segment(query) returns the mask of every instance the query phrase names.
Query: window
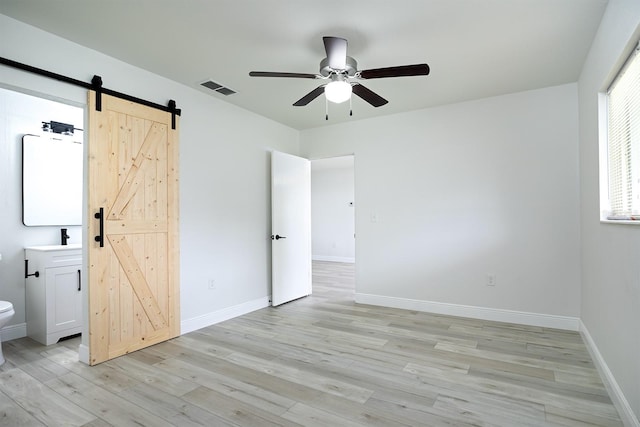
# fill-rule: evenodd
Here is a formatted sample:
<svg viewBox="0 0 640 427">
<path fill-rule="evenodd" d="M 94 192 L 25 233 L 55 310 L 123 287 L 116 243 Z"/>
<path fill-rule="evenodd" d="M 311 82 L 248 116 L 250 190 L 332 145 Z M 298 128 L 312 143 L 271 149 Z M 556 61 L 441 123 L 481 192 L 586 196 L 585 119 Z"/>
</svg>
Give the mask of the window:
<svg viewBox="0 0 640 427">
<path fill-rule="evenodd" d="M 604 219 L 611 220 L 640 220 L 640 53 L 640 43 L 620 71 L 606 93 L 607 129 L 606 142 L 607 164 L 605 165 L 607 172 L 607 180 L 608 203 L 604 210 Z"/>
</svg>

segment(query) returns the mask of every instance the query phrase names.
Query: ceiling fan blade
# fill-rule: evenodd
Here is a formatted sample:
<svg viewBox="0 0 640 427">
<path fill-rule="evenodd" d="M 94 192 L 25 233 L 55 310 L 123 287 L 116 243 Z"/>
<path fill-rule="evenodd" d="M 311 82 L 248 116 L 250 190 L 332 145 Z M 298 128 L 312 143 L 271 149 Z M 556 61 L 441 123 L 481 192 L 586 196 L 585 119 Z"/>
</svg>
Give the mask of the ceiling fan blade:
<svg viewBox="0 0 640 427">
<path fill-rule="evenodd" d="M 360 71 L 360 78 L 367 79 L 410 76 L 425 75 L 429 75 L 430 69 L 427 64 L 416 64 L 414 65 L 408 65 L 374 69 Z"/>
<path fill-rule="evenodd" d="M 352 92 L 370 104 L 375 107 L 379 107 L 388 103 L 388 101 L 369 89 L 358 83 L 352 84 Z"/>
<path fill-rule="evenodd" d="M 336 37 L 324 36 L 323 40 L 328 61 L 329 67 L 335 70 L 342 70 L 346 69 L 347 45 L 347 40 L 342 38 Z"/>
<path fill-rule="evenodd" d="M 248 74 L 252 77 L 277 77 L 294 78 L 298 78 L 315 79 L 319 77 L 314 74 L 301 73 L 279 72 L 252 71 Z"/>
<path fill-rule="evenodd" d="M 325 85 L 321 85 L 310 92 L 304 96 L 299 100 L 292 105 L 295 106 L 305 106 L 311 102 L 313 100 L 319 96 L 324 93 L 324 89 Z"/>
</svg>

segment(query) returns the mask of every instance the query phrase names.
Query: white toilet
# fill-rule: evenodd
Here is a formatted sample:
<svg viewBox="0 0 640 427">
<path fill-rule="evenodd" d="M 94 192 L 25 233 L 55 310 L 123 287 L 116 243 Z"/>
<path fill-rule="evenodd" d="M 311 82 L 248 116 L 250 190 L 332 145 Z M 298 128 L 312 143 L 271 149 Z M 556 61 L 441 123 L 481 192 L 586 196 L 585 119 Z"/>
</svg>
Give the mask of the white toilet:
<svg viewBox="0 0 640 427">
<path fill-rule="evenodd" d="M 0 330 L 8 323 L 15 313 L 13 305 L 9 302 L 5 301 L 0 301 Z M 2 352 L 1 341 L 0 343 L 0 365 L 4 364 L 5 360 Z"/>
</svg>

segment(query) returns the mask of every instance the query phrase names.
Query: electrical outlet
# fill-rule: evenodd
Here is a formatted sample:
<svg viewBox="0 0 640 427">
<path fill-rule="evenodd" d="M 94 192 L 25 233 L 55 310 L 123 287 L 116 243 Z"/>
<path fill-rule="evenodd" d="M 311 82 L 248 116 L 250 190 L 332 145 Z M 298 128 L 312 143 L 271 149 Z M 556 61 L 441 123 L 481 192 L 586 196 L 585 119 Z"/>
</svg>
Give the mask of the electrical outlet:
<svg viewBox="0 0 640 427">
<path fill-rule="evenodd" d="M 486 285 L 489 286 L 495 286 L 496 284 L 496 275 L 494 274 L 487 274 L 486 279 Z"/>
<path fill-rule="evenodd" d="M 211 290 L 215 290 L 216 288 L 216 284 L 214 279 L 209 279 L 208 284 L 208 289 Z"/>
</svg>

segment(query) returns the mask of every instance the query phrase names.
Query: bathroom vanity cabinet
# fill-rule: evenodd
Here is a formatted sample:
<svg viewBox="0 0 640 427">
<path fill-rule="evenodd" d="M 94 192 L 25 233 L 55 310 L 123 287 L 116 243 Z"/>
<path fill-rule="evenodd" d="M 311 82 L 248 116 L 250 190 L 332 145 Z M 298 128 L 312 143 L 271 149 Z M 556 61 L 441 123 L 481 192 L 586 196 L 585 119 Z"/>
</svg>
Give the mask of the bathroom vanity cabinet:
<svg viewBox="0 0 640 427">
<path fill-rule="evenodd" d="M 79 244 L 65 246 L 37 246 L 25 248 L 26 313 L 27 335 L 33 339 L 43 344 L 48 345 L 56 343 L 59 339 L 82 332 L 83 322 L 82 299 L 82 249 Z"/>
</svg>

